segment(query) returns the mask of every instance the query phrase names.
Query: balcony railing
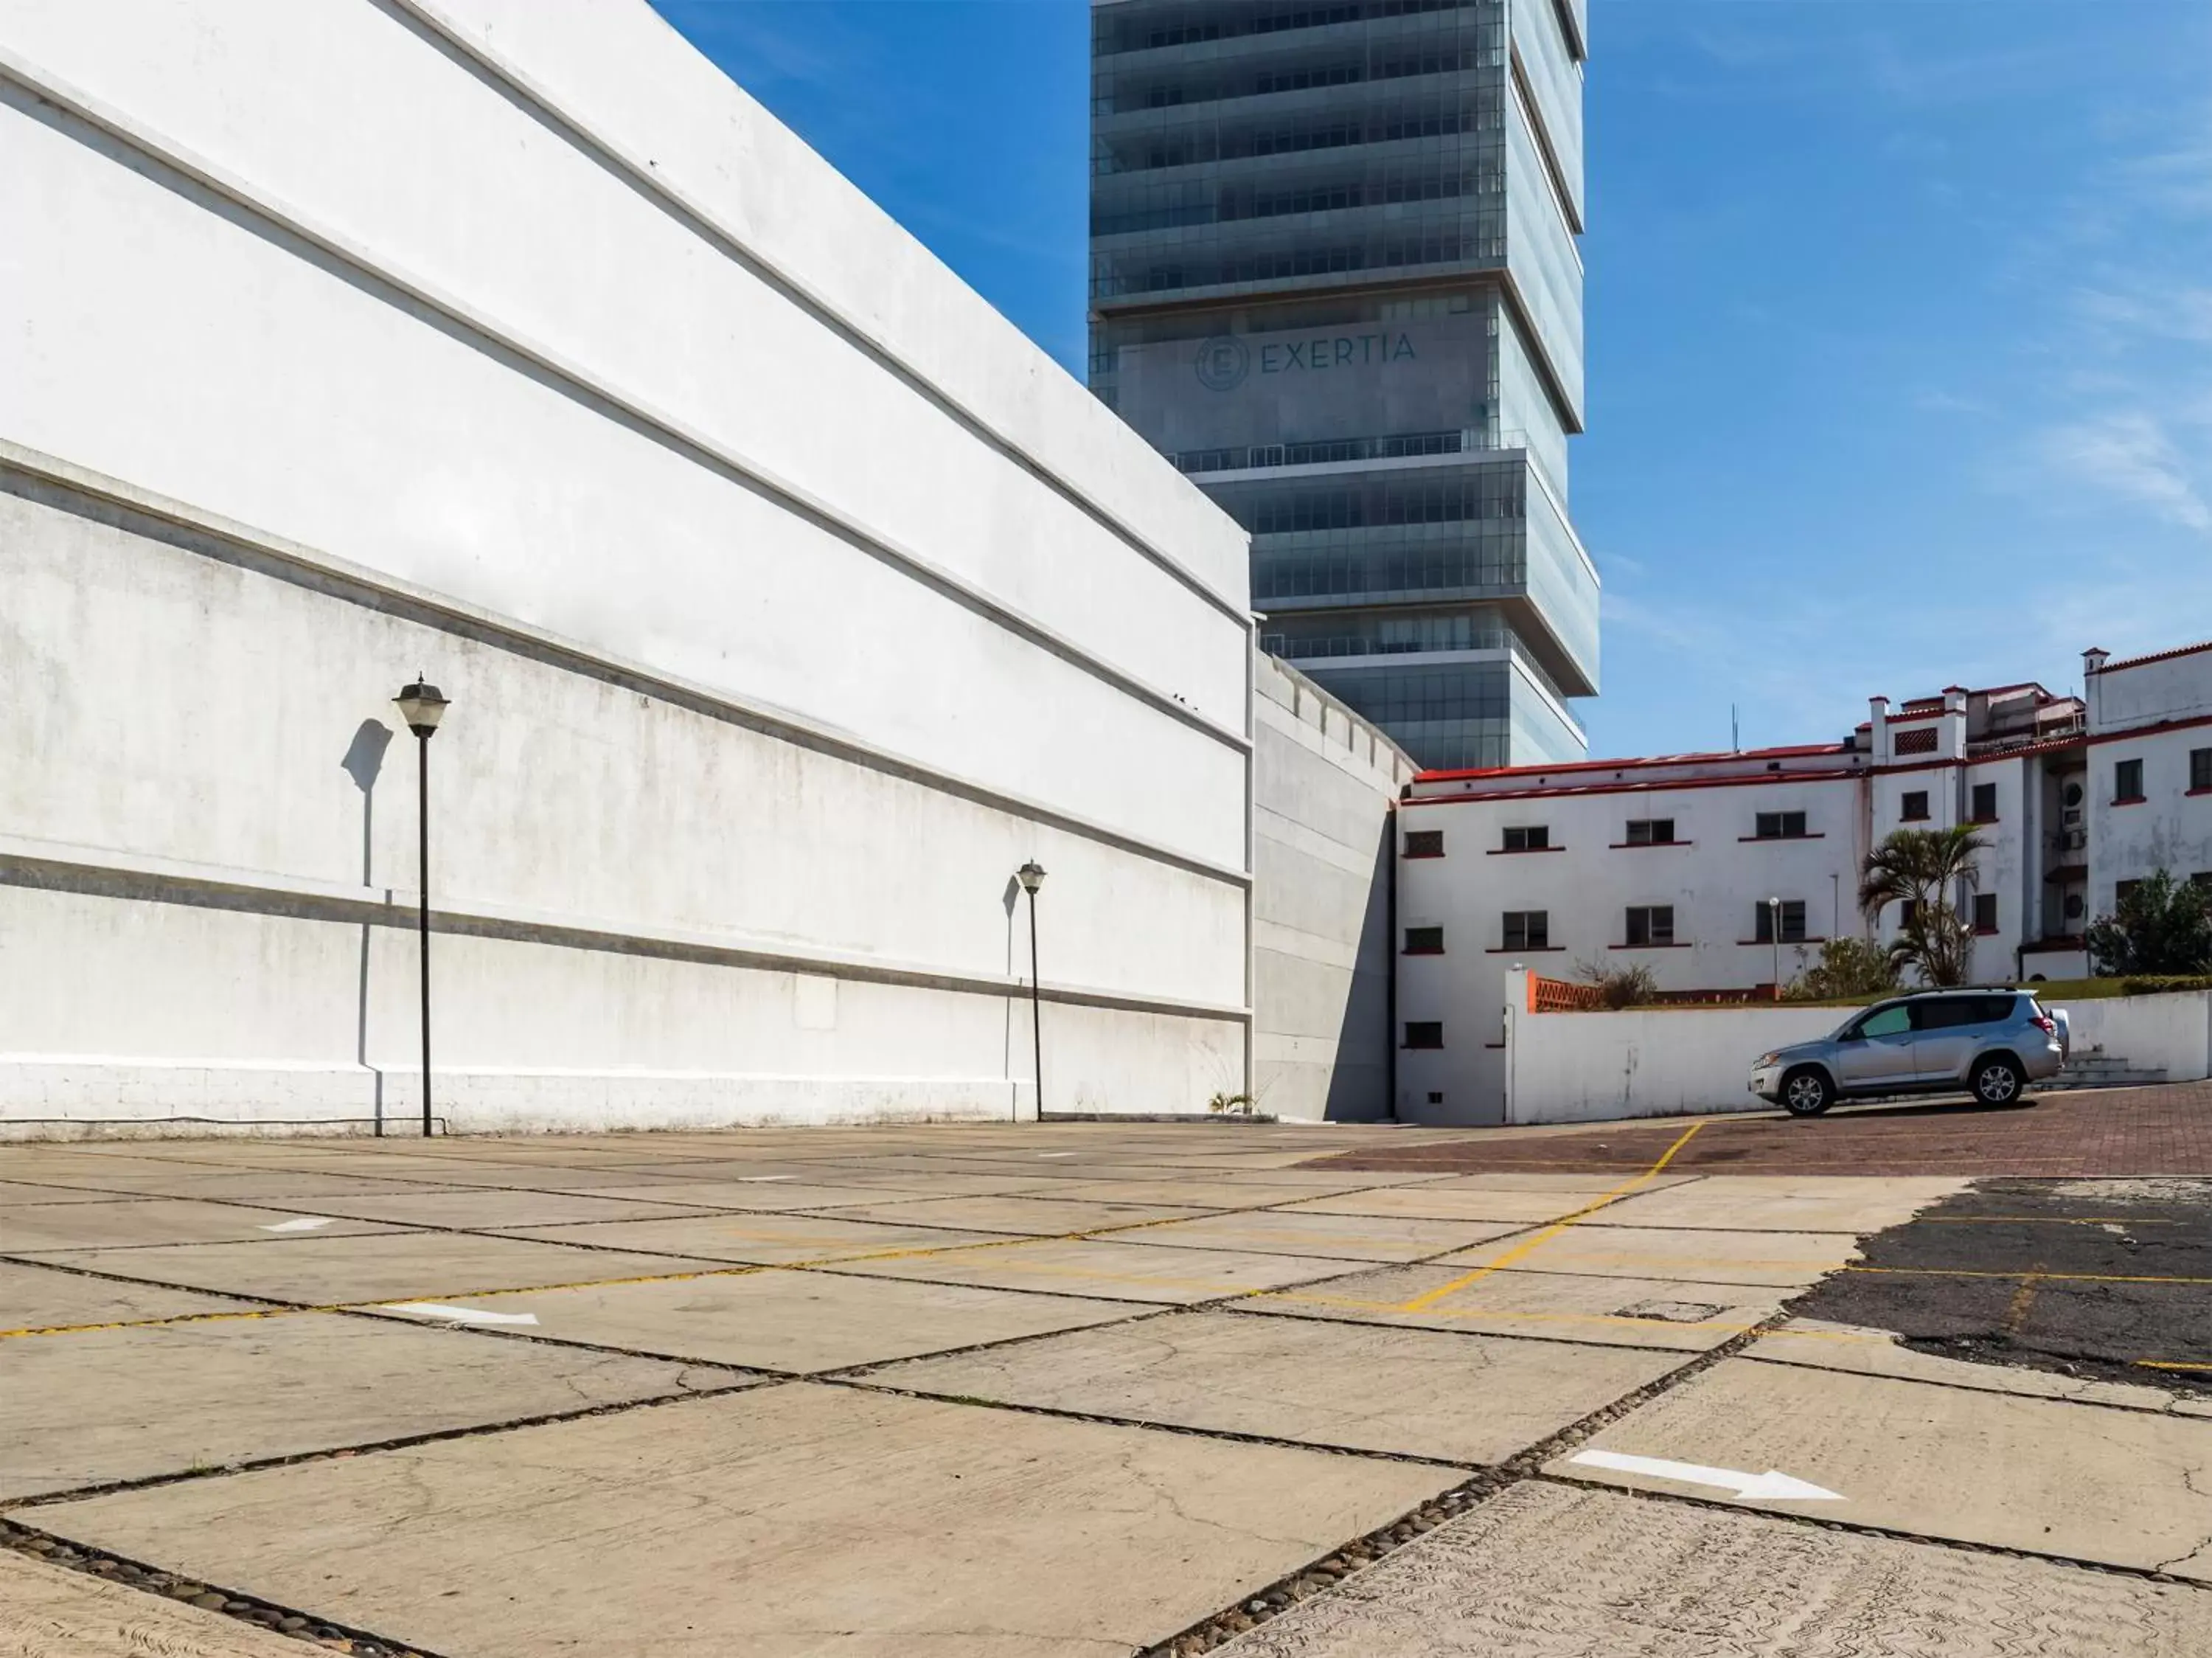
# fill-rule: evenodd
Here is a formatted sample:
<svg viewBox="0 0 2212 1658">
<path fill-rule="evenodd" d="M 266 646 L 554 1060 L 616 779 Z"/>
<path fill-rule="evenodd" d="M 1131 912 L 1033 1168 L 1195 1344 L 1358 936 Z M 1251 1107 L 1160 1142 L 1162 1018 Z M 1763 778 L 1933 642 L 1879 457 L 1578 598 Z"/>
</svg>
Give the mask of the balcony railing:
<svg viewBox="0 0 2212 1658">
<path fill-rule="evenodd" d="M 1422 457 L 1463 453 L 1515 450 L 1528 447 L 1526 433 L 1510 431 L 1493 434 L 1480 428 L 1453 431 L 1368 436 L 1297 443 L 1237 446 L 1169 453 L 1166 457 L 1185 474 Z"/>
</svg>

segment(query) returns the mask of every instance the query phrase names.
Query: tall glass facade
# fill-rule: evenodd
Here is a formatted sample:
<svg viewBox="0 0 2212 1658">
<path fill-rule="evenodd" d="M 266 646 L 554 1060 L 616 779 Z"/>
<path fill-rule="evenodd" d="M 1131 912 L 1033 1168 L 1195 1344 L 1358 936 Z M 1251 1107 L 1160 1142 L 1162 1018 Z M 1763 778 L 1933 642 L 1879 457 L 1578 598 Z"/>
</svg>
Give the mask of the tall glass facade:
<svg viewBox="0 0 2212 1658">
<path fill-rule="evenodd" d="M 1583 738 L 1565 704 L 1597 692 L 1597 577 L 1567 512 L 1566 436 L 1582 429 L 1583 0 L 1093 0 L 1091 386 L 1254 534 L 1253 594 L 1266 645 L 1323 682 L 1433 768 L 1578 758 Z"/>
</svg>

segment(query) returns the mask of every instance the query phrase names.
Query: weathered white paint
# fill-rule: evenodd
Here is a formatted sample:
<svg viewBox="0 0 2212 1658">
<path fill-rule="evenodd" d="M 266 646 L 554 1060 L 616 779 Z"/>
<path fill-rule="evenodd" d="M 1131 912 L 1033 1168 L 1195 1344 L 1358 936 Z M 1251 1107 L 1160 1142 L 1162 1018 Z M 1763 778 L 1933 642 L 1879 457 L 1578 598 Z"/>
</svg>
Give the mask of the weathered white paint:
<svg viewBox="0 0 2212 1658">
<path fill-rule="evenodd" d="M 2212 750 L 2212 644 L 2131 661 L 2103 662 L 2092 652 L 2084 679 L 2093 730 L 2099 737 L 2086 779 L 2091 838 L 2090 907 L 2094 915 L 2114 912 L 2118 884 L 2164 870 L 2179 880 L 2198 875 L 2212 881 L 2212 790 L 2191 791 L 2192 753 Z M 2117 767 L 2130 759 L 2142 762 L 2142 799 L 2126 802 L 2117 796 Z"/>
<path fill-rule="evenodd" d="M 2055 1003 L 2068 1012 L 2071 1044 L 2077 1053 L 2094 1047 L 2140 1070 L 2165 1070 L 2170 1081 L 2194 1081 L 2212 1076 L 2212 994 L 2185 993 Z"/>
<path fill-rule="evenodd" d="M 1397 794 L 1417 768 L 1389 738 L 1297 671 L 1263 654 L 1255 658 L 1255 1089 L 1257 1108 L 1277 1116 L 1307 1120 L 1386 1118 L 1390 1114 L 1390 977 L 1396 966 L 1389 918 L 1391 825 Z"/>
<path fill-rule="evenodd" d="M 456 700 L 431 749 L 438 1110 L 454 1127 L 600 1127 L 1031 1113 L 1028 935 L 1010 872 L 1032 856 L 1051 872 L 1039 905 L 1048 1109 L 1188 1112 L 1249 1084 L 1250 772 L 1244 537 L 1143 442 L 635 0 L 565 8 L 494 0 L 242 0 L 215 15 L 185 0 L 13 0 L 0 20 L 0 210 L 26 253 L 0 268 L 0 630 L 1 1115 L 22 1133 L 188 1118 L 330 1127 L 407 1118 L 418 1098 L 413 920 L 416 754 L 388 698 L 419 669 Z"/>
</svg>

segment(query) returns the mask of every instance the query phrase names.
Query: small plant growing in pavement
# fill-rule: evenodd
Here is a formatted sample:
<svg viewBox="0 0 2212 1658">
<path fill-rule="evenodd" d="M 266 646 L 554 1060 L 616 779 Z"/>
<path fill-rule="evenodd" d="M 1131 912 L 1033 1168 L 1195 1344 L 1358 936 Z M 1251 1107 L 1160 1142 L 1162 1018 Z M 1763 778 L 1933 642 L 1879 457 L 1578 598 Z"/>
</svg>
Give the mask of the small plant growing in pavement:
<svg viewBox="0 0 2212 1658">
<path fill-rule="evenodd" d="M 1988 842 L 1971 826 L 1930 830 L 1899 829 L 1888 835 L 1863 862 L 1858 900 L 1864 915 L 1877 922 L 1881 910 L 1893 902 L 1909 906 L 1898 936 L 1887 949 L 1896 969 L 1912 968 L 1930 986 L 1948 986 L 1966 983 L 1972 960 L 1973 933 L 1954 899 L 1954 893 L 1978 887 L 1978 856 L 1988 849 Z"/>
<path fill-rule="evenodd" d="M 1656 972 L 1645 964 L 1619 965 L 1577 961 L 1575 968 L 1578 980 L 1595 987 L 1603 1005 L 1609 1010 L 1622 1010 L 1654 999 L 1658 988 Z"/>
<path fill-rule="evenodd" d="M 1254 1112 L 1255 1102 L 1251 1096 L 1243 1093 L 1233 1094 L 1216 1092 L 1208 1101 L 1208 1112 L 1215 1115 L 1235 1116 L 1249 1116 Z"/>
<path fill-rule="evenodd" d="M 2100 972 L 2108 975 L 2187 976 L 2212 972 L 2212 881 L 2201 875 L 2180 881 L 2161 868 L 2132 885 L 2118 900 L 2113 913 L 2097 917 L 2087 929 L 2086 942 Z"/>
<path fill-rule="evenodd" d="M 1884 993 L 1899 988 L 1898 969 L 1887 949 L 1864 940 L 1843 936 L 1823 943 L 1818 960 L 1790 983 L 1784 993 L 1788 1000 L 1812 1002 L 1838 1000 Z"/>
</svg>

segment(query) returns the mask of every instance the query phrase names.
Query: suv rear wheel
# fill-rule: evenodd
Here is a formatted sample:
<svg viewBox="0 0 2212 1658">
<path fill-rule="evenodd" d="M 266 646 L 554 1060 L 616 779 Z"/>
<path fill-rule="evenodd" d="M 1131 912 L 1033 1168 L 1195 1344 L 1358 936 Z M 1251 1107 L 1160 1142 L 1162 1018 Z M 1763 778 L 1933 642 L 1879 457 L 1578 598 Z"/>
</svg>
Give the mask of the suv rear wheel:
<svg viewBox="0 0 2212 1658">
<path fill-rule="evenodd" d="M 1805 1067 L 1790 1072 L 1784 1079 L 1781 1092 L 1784 1106 L 1793 1117 L 1808 1118 L 1821 1114 L 1828 1109 L 1833 1100 L 1833 1089 L 1826 1075 L 1817 1068 Z"/>
<path fill-rule="evenodd" d="M 1990 1106 L 2014 1104 L 2021 1096 L 2025 1079 L 2019 1064 L 2008 1055 L 1988 1056 L 1976 1064 L 1971 1080 L 1972 1091 L 1978 1101 Z"/>
</svg>

